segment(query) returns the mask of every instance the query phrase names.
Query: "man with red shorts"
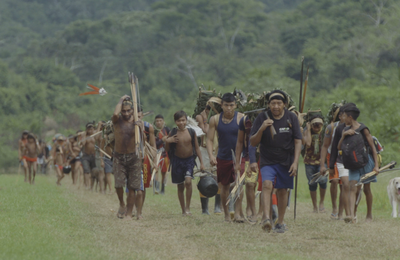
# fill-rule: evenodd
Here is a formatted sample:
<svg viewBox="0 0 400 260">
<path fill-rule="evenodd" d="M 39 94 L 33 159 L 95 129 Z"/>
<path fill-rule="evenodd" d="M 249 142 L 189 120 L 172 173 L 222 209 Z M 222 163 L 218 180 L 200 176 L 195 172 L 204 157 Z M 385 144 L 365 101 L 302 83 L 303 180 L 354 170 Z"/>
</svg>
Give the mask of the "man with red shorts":
<svg viewBox="0 0 400 260">
<path fill-rule="evenodd" d="M 232 155 L 232 150 L 235 152 L 240 120 L 243 116 L 243 114 L 236 111 L 236 97 L 231 93 L 225 93 L 220 100 L 222 100 L 221 105 L 223 112 L 219 115 L 212 116 L 209 123 L 209 129 L 207 135 L 207 149 L 211 166 L 217 165 L 217 177 L 218 181 L 221 185 L 221 193 L 222 205 L 224 209 L 225 221 L 230 222 L 230 217 L 227 205 L 226 206 L 228 195 L 229 197 L 230 185 L 240 176 L 236 176 Z M 214 136 L 215 132 L 217 130 L 219 147 L 217 157 L 214 156 L 213 152 Z M 235 222 L 241 223 L 245 222 L 240 214 L 240 209 L 237 205 L 235 208 Z M 242 203 L 240 199 L 237 199 L 236 204 Z"/>
<path fill-rule="evenodd" d="M 28 179 L 30 184 L 34 184 L 37 167 L 37 157 L 39 153 L 39 144 L 33 134 L 28 134 L 27 140 L 28 140 L 26 144 L 25 143 L 24 152 L 23 159 L 24 159 L 28 169 Z"/>
<path fill-rule="evenodd" d="M 26 129 L 25 131 L 23 131 L 21 138 L 19 141 L 18 147 L 19 147 L 18 151 L 19 157 L 19 161 L 22 165 L 24 169 L 25 177 L 24 181 L 27 182 L 28 180 L 28 168 L 26 160 L 23 158 L 25 146 L 27 142 L 27 138 L 29 133 Z"/>
</svg>

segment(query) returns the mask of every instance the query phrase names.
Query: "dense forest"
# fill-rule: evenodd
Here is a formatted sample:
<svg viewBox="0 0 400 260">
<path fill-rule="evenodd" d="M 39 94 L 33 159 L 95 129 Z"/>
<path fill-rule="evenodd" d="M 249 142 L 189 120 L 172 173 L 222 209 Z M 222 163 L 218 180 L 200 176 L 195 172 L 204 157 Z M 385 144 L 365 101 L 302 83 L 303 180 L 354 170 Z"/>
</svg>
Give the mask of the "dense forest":
<svg viewBox="0 0 400 260">
<path fill-rule="evenodd" d="M 398 140 L 400 113 L 396 105 L 400 97 L 400 1 L 388 0 L 213 0 L 115 0 L 111 1 L 99 0 L 2 0 L 0 4 L 0 19 L 2 27 L 0 31 L 0 143 L 1 169 L 17 165 L 17 141 L 22 131 L 28 129 L 47 141 L 57 132 L 69 134 L 83 128 L 87 121 L 109 120 L 120 95 L 129 94 L 128 71 L 132 71 L 139 77 L 141 101 L 145 111 L 153 110 L 156 114 L 163 113 L 169 126 L 173 124 L 172 115 L 177 109 L 183 109 L 192 115 L 199 86 L 203 85 L 222 93 L 239 89 L 249 92 L 261 92 L 277 88 L 285 89 L 298 101 L 301 57 L 305 56 L 305 64 L 310 69 L 305 108 L 321 108 L 325 115 L 330 104 L 344 99 L 357 104 L 362 111 L 360 120 L 369 126 L 373 135 L 377 136 L 385 147 L 384 160 L 395 159 L 399 149 Z M 78 97 L 79 93 L 87 91 L 86 83 L 107 89 L 108 95 Z M 154 117 L 150 116 L 146 120 L 152 122 Z"/>
</svg>

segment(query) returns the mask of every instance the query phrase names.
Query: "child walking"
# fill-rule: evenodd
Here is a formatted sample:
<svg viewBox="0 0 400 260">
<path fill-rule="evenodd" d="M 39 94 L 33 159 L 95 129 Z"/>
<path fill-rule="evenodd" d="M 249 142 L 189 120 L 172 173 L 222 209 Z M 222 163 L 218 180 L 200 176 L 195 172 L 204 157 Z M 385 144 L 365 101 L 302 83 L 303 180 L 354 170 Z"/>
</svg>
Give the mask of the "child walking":
<svg viewBox="0 0 400 260">
<path fill-rule="evenodd" d="M 181 207 L 183 216 L 192 215 L 190 211 L 190 205 L 192 193 L 192 188 L 193 170 L 195 163 L 196 156 L 198 156 L 200 161 L 200 170 L 204 171 L 204 166 L 195 131 L 190 128 L 186 128 L 187 118 L 187 114 L 183 111 L 179 111 L 174 114 L 174 120 L 177 126 L 170 133 L 166 141 L 166 147 L 165 147 L 171 162 L 172 168 L 171 172 L 172 182 L 173 183 L 178 185 L 178 197 Z M 184 198 L 184 191 L 186 188 L 186 205 Z"/>
<path fill-rule="evenodd" d="M 350 200 L 351 222 L 356 222 L 355 217 L 356 196 L 357 188 L 355 185 L 363 175 L 373 171 L 379 174 L 379 165 L 377 157 L 377 154 L 373 140 L 369 130 L 364 124 L 358 122 L 357 119 L 361 113 L 354 103 L 348 103 L 344 109 L 342 117 L 346 125 L 343 131 L 343 133 L 338 145 L 339 154 L 343 154 L 343 163 L 345 168 L 349 169 L 350 195 Z M 367 212 L 366 221 L 372 221 L 372 202 L 373 198 L 370 186 L 370 182 L 376 182 L 376 176 L 369 178 L 364 185 L 364 192 L 366 196 L 367 208 Z"/>
</svg>

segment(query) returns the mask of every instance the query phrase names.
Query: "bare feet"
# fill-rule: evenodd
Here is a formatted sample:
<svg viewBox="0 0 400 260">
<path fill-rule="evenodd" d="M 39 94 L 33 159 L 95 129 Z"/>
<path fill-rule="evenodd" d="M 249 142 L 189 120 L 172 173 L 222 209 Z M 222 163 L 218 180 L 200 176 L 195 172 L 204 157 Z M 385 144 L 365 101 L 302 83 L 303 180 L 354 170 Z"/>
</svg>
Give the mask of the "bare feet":
<svg viewBox="0 0 400 260">
<path fill-rule="evenodd" d="M 137 218 L 137 220 L 139 220 L 143 218 L 142 215 L 138 215 Z"/>
<path fill-rule="evenodd" d="M 351 216 L 347 216 L 344 218 L 344 222 L 347 223 L 352 223 L 353 222 Z"/>
<path fill-rule="evenodd" d="M 262 229 L 267 232 L 270 233 L 272 229 L 272 225 L 270 219 L 266 219 L 262 220 Z"/>
<path fill-rule="evenodd" d="M 122 219 L 125 220 L 132 220 L 133 219 L 132 216 L 124 215 L 126 216 Z"/>
<path fill-rule="evenodd" d="M 231 216 L 226 214 L 225 215 L 224 221 L 225 220 L 227 222 L 231 222 Z"/>
<path fill-rule="evenodd" d="M 235 215 L 237 216 L 234 216 L 233 222 L 236 223 L 244 223 L 244 218 L 243 218 L 239 215 Z"/>
<path fill-rule="evenodd" d="M 186 214 L 188 216 L 192 216 L 192 213 L 190 211 L 186 211 L 185 215 Z"/>
<path fill-rule="evenodd" d="M 248 223 L 252 225 L 256 224 L 257 223 L 257 219 L 256 218 L 252 216 L 248 216 L 247 219 Z"/>
</svg>

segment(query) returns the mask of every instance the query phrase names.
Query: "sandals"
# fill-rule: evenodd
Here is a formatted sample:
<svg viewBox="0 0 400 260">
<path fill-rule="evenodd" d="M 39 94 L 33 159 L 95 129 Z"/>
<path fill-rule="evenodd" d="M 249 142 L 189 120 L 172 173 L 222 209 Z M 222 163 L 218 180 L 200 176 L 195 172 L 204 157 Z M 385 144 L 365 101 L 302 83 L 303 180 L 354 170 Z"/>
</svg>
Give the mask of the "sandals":
<svg viewBox="0 0 400 260">
<path fill-rule="evenodd" d="M 126 207 L 120 207 L 118 211 L 117 216 L 118 218 L 123 219 L 125 217 L 127 209 Z"/>
<path fill-rule="evenodd" d="M 248 217 L 247 220 L 247 221 L 250 225 L 254 225 L 257 224 L 257 220 L 253 220 L 253 219 Z"/>
<path fill-rule="evenodd" d="M 262 221 L 262 229 L 267 232 L 270 233 L 272 229 L 272 225 L 270 219 L 264 219 L 266 220 Z"/>
<path fill-rule="evenodd" d="M 238 219 L 234 218 L 233 221 L 235 223 L 244 223 L 244 220 L 242 219 Z"/>
<path fill-rule="evenodd" d="M 333 220 L 337 220 L 338 218 L 338 213 L 335 214 L 331 213 L 330 218 Z"/>
</svg>

